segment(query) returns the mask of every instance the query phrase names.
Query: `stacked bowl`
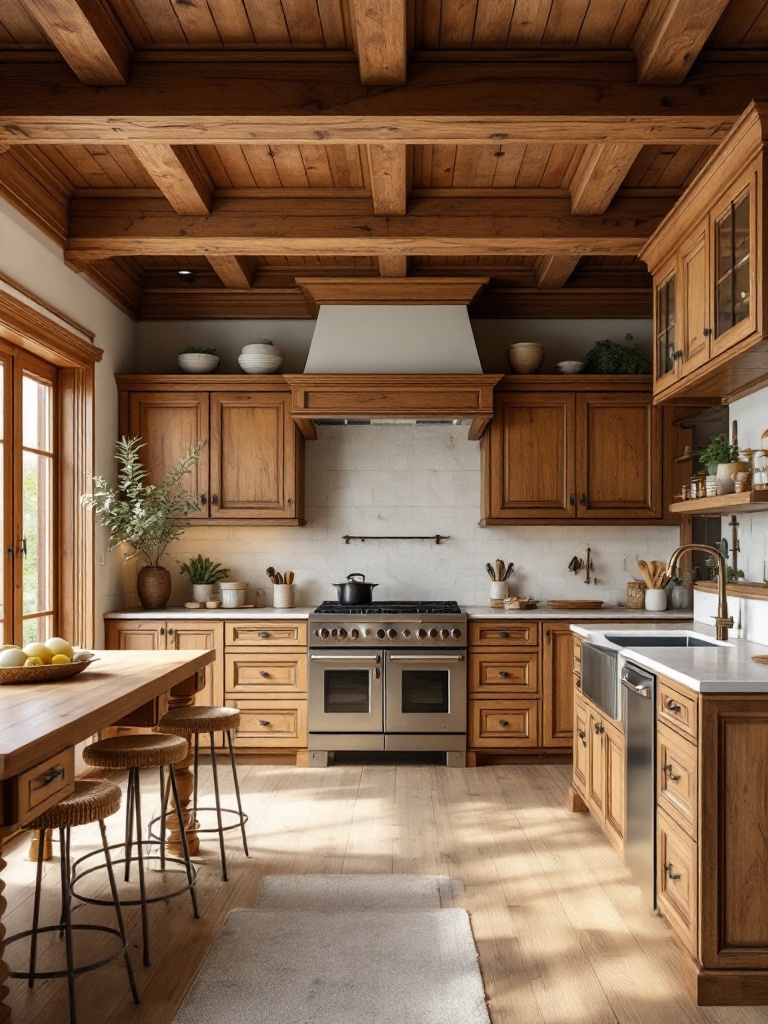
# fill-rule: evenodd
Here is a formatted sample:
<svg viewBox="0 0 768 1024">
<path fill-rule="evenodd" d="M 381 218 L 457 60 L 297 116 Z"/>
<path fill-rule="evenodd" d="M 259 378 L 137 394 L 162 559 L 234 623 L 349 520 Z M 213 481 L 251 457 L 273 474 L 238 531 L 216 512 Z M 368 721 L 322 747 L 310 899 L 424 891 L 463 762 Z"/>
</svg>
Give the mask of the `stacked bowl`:
<svg viewBox="0 0 768 1024">
<path fill-rule="evenodd" d="M 244 346 L 238 358 L 238 362 L 244 373 L 251 374 L 268 374 L 277 372 L 283 364 L 283 356 L 270 340 L 262 339 L 257 343 L 249 344 Z"/>
</svg>

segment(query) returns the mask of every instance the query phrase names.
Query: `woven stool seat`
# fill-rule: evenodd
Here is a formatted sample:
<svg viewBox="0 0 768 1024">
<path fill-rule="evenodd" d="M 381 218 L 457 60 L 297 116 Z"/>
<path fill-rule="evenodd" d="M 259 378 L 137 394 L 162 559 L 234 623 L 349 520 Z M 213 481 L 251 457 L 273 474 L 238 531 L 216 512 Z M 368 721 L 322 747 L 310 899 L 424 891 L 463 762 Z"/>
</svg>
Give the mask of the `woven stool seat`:
<svg viewBox="0 0 768 1024">
<path fill-rule="evenodd" d="M 83 758 L 87 765 L 108 769 L 154 768 L 180 763 L 188 754 L 188 744 L 181 736 L 171 735 L 126 735 L 103 740 L 87 746 L 83 752 Z"/>
<path fill-rule="evenodd" d="M 238 709 L 220 706 L 194 706 L 172 710 L 166 713 L 154 729 L 157 733 L 166 734 L 185 735 L 197 733 L 208 733 L 220 731 L 237 730 L 240 725 L 240 713 Z"/>
<path fill-rule="evenodd" d="M 74 793 L 68 795 L 39 816 L 23 825 L 25 830 L 36 830 L 74 827 L 89 824 L 103 819 L 117 812 L 121 804 L 121 791 L 119 786 L 106 781 L 96 780 L 92 781 L 76 781 Z"/>
</svg>

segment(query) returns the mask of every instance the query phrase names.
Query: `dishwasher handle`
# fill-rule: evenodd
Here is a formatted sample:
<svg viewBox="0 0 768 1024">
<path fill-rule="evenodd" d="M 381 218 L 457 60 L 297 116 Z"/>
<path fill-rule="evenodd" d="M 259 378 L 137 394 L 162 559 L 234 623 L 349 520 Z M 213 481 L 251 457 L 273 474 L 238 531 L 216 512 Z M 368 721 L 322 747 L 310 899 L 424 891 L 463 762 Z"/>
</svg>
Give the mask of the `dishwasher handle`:
<svg viewBox="0 0 768 1024">
<path fill-rule="evenodd" d="M 652 676 L 647 681 L 639 682 L 632 681 L 625 668 L 621 674 L 621 683 L 626 689 L 640 697 L 646 698 L 650 699 L 652 694 L 653 682 Z"/>
</svg>

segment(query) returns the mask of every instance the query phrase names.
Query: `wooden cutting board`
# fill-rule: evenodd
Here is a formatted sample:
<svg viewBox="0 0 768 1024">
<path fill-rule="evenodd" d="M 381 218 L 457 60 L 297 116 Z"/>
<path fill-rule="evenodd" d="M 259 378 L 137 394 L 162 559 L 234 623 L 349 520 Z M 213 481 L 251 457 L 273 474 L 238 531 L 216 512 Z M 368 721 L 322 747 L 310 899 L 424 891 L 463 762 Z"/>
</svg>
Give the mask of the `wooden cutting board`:
<svg viewBox="0 0 768 1024">
<path fill-rule="evenodd" d="M 768 655 L 754 655 L 751 660 L 755 662 L 761 663 L 768 664 Z"/>
<path fill-rule="evenodd" d="M 580 610 L 578 609 L 591 610 L 598 609 L 602 607 L 604 603 L 602 600 L 548 600 L 547 604 L 549 608 L 564 610 Z"/>
</svg>

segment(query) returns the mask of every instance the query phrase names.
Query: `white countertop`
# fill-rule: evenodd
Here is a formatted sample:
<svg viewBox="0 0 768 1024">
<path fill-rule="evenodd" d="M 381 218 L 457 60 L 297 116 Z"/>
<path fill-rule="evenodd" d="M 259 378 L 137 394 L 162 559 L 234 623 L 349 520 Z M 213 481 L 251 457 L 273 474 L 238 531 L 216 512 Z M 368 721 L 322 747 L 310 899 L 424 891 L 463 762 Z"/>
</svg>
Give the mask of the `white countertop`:
<svg viewBox="0 0 768 1024">
<path fill-rule="evenodd" d="M 470 619 L 510 619 L 551 620 L 583 620 L 596 621 L 601 619 L 618 620 L 635 620 L 646 623 L 656 621 L 667 622 L 671 620 L 677 622 L 691 620 L 693 614 L 692 609 L 656 612 L 628 609 L 622 606 L 605 606 L 600 609 L 565 610 L 548 608 L 544 601 L 537 609 L 521 610 L 495 609 L 483 606 L 464 606 L 463 609 Z"/>
<path fill-rule="evenodd" d="M 305 619 L 314 611 L 314 607 L 277 608 L 270 607 L 250 608 L 230 608 L 208 609 L 204 607 L 197 609 L 170 606 L 160 610 L 146 610 L 140 607 L 106 613 L 104 619 L 155 620 L 161 619 L 220 620 Z"/>
<path fill-rule="evenodd" d="M 768 646 L 741 639 L 728 640 L 728 646 L 680 648 L 659 647 L 624 648 L 620 651 L 628 661 L 681 683 L 694 691 L 709 694 L 768 693 L 768 664 L 757 663 L 751 660 L 754 654 L 768 655 Z M 599 643 L 604 636 L 605 626 L 599 622 L 574 625 L 573 632 L 587 640 Z M 640 632 L 680 632 L 683 628 L 678 624 L 669 622 L 655 625 L 639 624 L 633 628 Z M 690 631 L 715 639 L 715 627 L 709 623 L 693 622 L 690 626 Z"/>
</svg>

